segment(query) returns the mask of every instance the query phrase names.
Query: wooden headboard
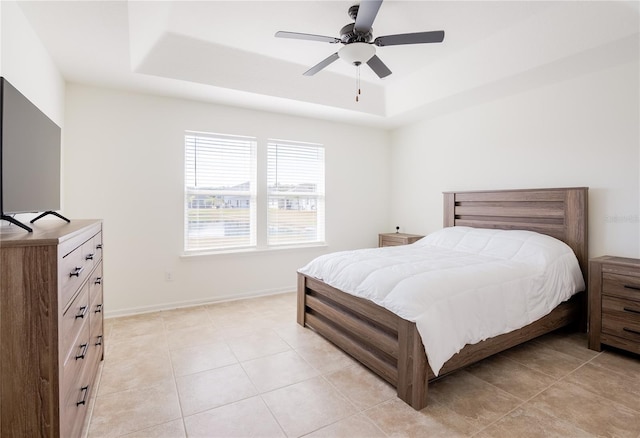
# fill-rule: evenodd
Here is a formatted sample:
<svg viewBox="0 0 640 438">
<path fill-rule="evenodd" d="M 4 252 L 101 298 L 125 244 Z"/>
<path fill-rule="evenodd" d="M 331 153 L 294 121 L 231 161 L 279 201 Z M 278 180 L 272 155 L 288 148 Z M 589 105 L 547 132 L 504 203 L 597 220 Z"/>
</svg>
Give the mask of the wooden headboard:
<svg viewBox="0 0 640 438">
<path fill-rule="evenodd" d="M 586 282 L 588 265 L 588 188 L 583 187 L 575 188 L 526 189 L 518 190 L 444 192 L 444 226 L 466 226 L 482 228 L 511 229 L 529 230 L 552 236 L 568 244 L 575 252 Z"/>
</svg>

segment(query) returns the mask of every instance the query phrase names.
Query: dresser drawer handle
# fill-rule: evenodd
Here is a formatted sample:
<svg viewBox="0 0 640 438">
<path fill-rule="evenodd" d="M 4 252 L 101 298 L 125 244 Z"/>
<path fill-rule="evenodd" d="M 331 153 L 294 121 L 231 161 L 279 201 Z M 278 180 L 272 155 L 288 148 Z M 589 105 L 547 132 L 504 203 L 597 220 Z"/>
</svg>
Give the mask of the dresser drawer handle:
<svg viewBox="0 0 640 438">
<path fill-rule="evenodd" d="M 626 307 L 623 307 L 623 310 L 629 312 L 633 313 L 640 314 L 640 310 L 638 310 Z"/>
<path fill-rule="evenodd" d="M 98 304 L 95 309 L 94 313 L 101 313 L 103 304 Z"/>
<path fill-rule="evenodd" d="M 101 250 L 102 250 L 103 246 L 101 243 L 96 245 L 96 249 Z"/>
<path fill-rule="evenodd" d="M 624 288 L 635 290 L 636 290 L 640 291 L 640 286 L 630 285 L 624 285 Z"/>
<path fill-rule="evenodd" d="M 86 399 L 88 392 L 89 386 L 83 386 L 82 388 L 81 386 L 82 398 L 82 399 L 76 403 L 76 406 L 85 405 L 86 403 Z"/>
<path fill-rule="evenodd" d="M 102 284 L 102 277 L 96 277 L 95 282 L 94 280 L 94 284 Z"/>
<path fill-rule="evenodd" d="M 104 336 L 100 335 L 98 337 L 97 335 L 95 346 L 101 346 L 102 344 L 103 337 Z"/>
<path fill-rule="evenodd" d="M 75 319 L 81 318 L 82 319 L 83 319 L 87 312 L 88 306 L 83 306 L 79 308 L 79 313 L 75 315 Z"/>
<path fill-rule="evenodd" d="M 84 270 L 84 266 L 80 267 L 75 267 L 68 276 L 72 277 L 74 276 L 79 277 L 81 272 Z"/>
<path fill-rule="evenodd" d="M 92 260 L 94 259 L 94 255 L 92 252 L 91 254 L 87 254 L 85 258 L 85 260 Z"/>
<path fill-rule="evenodd" d="M 81 344 L 80 347 L 82 350 L 80 355 L 76 355 L 75 357 L 75 360 L 82 359 L 84 359 L 86 355 L 88 348 L 88 343 L 83 343 L 85 344 Z"/>
<path fill-rule="evenodd" d="M 638 335 L 640 335 L 640 331 L 635 330 L 624 327 L 623 330 L 624 331 L 632 333 Z"/>
</svg>

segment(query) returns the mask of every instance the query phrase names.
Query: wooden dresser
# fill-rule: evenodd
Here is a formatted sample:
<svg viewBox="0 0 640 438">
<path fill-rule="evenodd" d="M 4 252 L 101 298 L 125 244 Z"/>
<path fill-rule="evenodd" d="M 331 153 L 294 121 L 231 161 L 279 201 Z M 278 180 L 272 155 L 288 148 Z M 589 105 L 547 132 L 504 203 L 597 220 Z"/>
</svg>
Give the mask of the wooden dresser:
<svg viewBox="0 0 640 438">
<path fill-rule="evenodd" d="M 603 344 L 640 354 L 640 260 L 636 259 L 607 256 L 590 259 L 589 272 L 589 339 L 588 344 L 590 349 L 600 351 Z"/>
<path fill-rule="evenodd" d="M 405 245 L 413 243 L 420 239 L 424 237 L 423 235 L 418 235 L 402 233 L 380 233 L 379 236 L 379 247 L 392 246 Z"/>
<path fill-rule="evenodd" d="M 0 236 L 0 437 L 57 437 L 72 438 L 82 435 L 99 364 L 103 357 L 102 222 L 98 220 L 74 220 L 70 223 L 44 220 L 34 224 L 32 234 L 16 227 L 3 227 Z"/>
</svg>

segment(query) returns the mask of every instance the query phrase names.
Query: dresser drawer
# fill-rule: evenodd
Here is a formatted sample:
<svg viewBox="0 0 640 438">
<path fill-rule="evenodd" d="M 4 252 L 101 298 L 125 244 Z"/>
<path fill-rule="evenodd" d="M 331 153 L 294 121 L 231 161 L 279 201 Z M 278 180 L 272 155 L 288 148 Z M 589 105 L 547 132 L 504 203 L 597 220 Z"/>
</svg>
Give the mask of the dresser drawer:
<svg viewBox="0 0 640 438">
<path fill-rule="evenodd" d="M 62 369 L 62 383 L 60 387 L 60 398 L 62 403 L 60 409 L 60 413 L 61 417 L 60 421 L 61 437 L 79 436 L 78 430 L 82 425 L 78 423 L 83 422 L 87 412 L 90 388 L 89 383 L 82 378 L 86 370 L 90 368 L 91 360 L 91 351 L 89 339 L 89 324 L 84 324 L 75 344 Z"/>
<path fill-rule="evenodd" d="M 89 350 L 90 334 L 90 324 L 84 324 L 81 328 L 68 354 L 64 362 L 63 369 L 62 388 L 68 387 L 70 383 L 80 375 L 75 371 L 86 362 L 87 354 Z"/>
<path fill-rule="evenodd" d="M 92 329 L 91 330 L 93 334 L 94 328 L 96 323 L 100 323 L 100 326 L 102 326 L 103 317 L 102 319 L 103 308 L 103 304 L 102 295 L 101 293 L 95 296 L 94 300 L 90 306 L 90 321 Z M 102 331 L 102 329 L 99 330 Z"/>
<path fill-rule="evenodd" d="M 97 371 L 100 362 L 103 358 L 104 346 L 104 342 L 102 320 L 98 324 L 97 320 L 96 323 L 92 325 L 90 333 L 90 343 L 89 347 L 90 351 L 90 366 L 92 370 Z M 96 376 L 96 373 L 92 374 Z"/>
<path fill-rule="evenodd" d="M 87 321 L 89 320 L 90 311 L 89 302 L 89 286 L 86 282 L 79 294 L 78 294 L 62 317 L 60 330 L 61 344 L 61 353 L 66 363 L 69 356 L 72 355 L 81 331 L 85 325 L 88 327 Z"/>
<path fill-rule="evenodd" d="M 63 368 L 63 381 L 61 393 L 63 398 L 63 423 L 61 424 L 62 436 L 79 436 L 81 430 L 83 425 L 95 379 L 95 369 L 97 366 L 97 360 L 95 348 L 92 348 L 89 340 L 89 324 L 85 324 L 80 337 L 82 343 L 76 351 L 68 359 Z"/>
<path fill-rule="evenodd" d="M 94 266 L 93 254 L 96 252 L 93 249 L 93 240 L 91 239 L 64 256 L 61 262 L 60 272 L 61 292 L 61 305 L 65 308 L 89 274 Z"/>
<path fill-rule="evenodd" d="M 92 347 L 101 347 L 103 344 L 103 298 L 101 284 L 100 287 L 92 291 L 91 294 L 93 300 L 90 306 L 90 333 L 91 339 L 90 343 Z M 100 357 L 102 357 L 102 353 L 100 351 Z"/>
<path fill-rule="evenodd" d="M 93 350 L 95 355 L 95 359 L 96 363 L 103 359 L 104 344 L 103 327 L 102 322 L 98 323 L 92 325 L 90 333 L 91 333 L 90 342 L 89 348 Z"/>
<path fill-rule="evenodd" d="M 89 299 L 92 304 L 92 314 L 94 311 L 93 304 L 99 296 L 100 302 L 102 299 L 102 287 L 103 279 L 102 264 L 103 263 L 99 262 L 95 269 L 92 273 L 89 282 Z"/>
<path fill-rule="evenodd" d="M 80 436 L 83 423 L 88 411 L 88 399 L 89 395 L 88 391 L 91 389 L 88 384 L 78 388 L 74 387 L 70 393 L 66 394 L 61 406 L 61 437 L 67 437 Z"/>
<path fill-rule="evenodd" d="M 83 257 L 86 262 L 86 267 L 90 272 L 99 260 L 102 251 L 98 251 L 95 246 L 95 237 L 86 242 L 82 245 L 82 249 Z"/>
<path fill-rule="evenodd" d="M 602 295 L 614 296 L 631 300 L 640 301 L 640 277 L 636 277 L 603 272 L 602 277 Z"/>
<path fill-rule="evenodd" d="M 81 436 L 81 432 L 86 416 L 89 404 L 89 400 L 96 388 L 95 386 L 98 367 L 103 355 L 102 338 L 99 342 L 95 342 L 94 337 L 90 332 L 90 324 L 85 324 L 79 337 L 77 349 L 69 357 L 64 366 L 62 387 L 60 392 L 63 399 L 61 413 L 62 417 L 61 428 L 61 437 Z"/>
<path fill-rule="evenodd" d="M 92 243 L 94 252 L 95 252 L 95 259 L 96 263 L 102 259 L 103 250 L 102 249 L 103 245 L 102 236 L 102 231 L 94 236 Z"/>
</svg>

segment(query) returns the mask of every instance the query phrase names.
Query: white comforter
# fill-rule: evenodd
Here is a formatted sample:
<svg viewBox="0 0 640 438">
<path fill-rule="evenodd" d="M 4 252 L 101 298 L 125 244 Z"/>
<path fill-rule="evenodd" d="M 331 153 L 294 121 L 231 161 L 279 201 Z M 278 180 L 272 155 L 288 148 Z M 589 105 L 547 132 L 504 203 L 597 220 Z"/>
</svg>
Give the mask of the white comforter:
<svg viewBox="0 0 640 438">
<path fill-rule="evenodd" d="M 565 243 L 548 236 L 528 231 L 479 229 L 464 227 L 450 227 L 431 234 L 412 245 L 346 251 L 320 256 L 299 270 L 347 293 L 368 299 L 410 321 L 415 322 L 424 344 L 430 366 L 436 377 L 444 363 L 467 344 L 471 344 L 523 327 L 547 314 L 559 304 L 586 287 L 575 255 Z"/>
</svg>

